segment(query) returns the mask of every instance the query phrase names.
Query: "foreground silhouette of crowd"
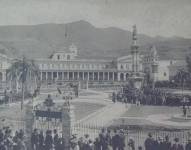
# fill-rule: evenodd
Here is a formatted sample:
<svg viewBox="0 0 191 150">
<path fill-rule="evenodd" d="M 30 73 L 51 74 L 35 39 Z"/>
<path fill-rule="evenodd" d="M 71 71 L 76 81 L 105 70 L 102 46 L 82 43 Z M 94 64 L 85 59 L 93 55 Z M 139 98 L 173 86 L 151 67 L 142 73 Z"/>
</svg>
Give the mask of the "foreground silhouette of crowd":
<svg viewBox="0 0 191 150">
<path fill-rule="evenodd" d="M 72 150 L 127 150 L 125 149 L 132 150 L 144 150 L 142 149 L 149 150 L 191 150 L 191 140 L 189 139 L 187 143 L 185 145 L 181 143 L 180 142 L 178 137 L 174 138 L 174 141 L 170 141 L 169 136 L 161 137 L 156 138 L 155 140 L 150 132 L 145 140 L 143 145 L 138 146 L 138 148 L 135 147 L 135 142 L 133 138 L 129 137 L 127 142 L 128 133 L 127 135 L 124 130 L 120 129 L 115 129 L 111 131 L 110 129 L 102 129 L 98 137 L 94 139 L 93 141 L 87 133 L 83 137 L 77 138 L 77 136 L 73 134 L 70 140 L 70 146 Z M 45 136 L 44 136 L 42 130 L 39 134 L 38 132 L 39 131 L 35 129 L 31 137 L 31 141 L 32 149 L 35 150 L 63 150 L 65 146 L 64 141 L 58 134 L 56 130 L 54 130 L 52 135 L 52 131 L 48 130 Z"/>
<path fill-rule="evenodd" d="M 22 130 L 16 131 L 14 134 L 14 136 L 12 136 L 12 131 L 9 127 L 5 127 L 2 129 L 0 129 L 0 150 L 26 150 L 26 145 L 24 141 L 25 137 L 24 136 L 24 131 Z"/>
<path fill-rule="evenodd" d="M 184 144 L 180 142 L 178 137 L 174 138 L 172 142 L 169 137 L 170 136 L 161 137 L 157 137 L 157 139 L 154 139 L 151 133 L 149 133 L 147 138 L 145 139 L 144 144 L 137 147 L 135 147 L 136 142 L 133 138 L 129 137 L 128 136 L 124 130 L 120 129 L 115 129 L 111 131 L 110 129 L 102 129 L 98 136 L 95 140 L 92 140 L 88 134 L 85 134 L 83 137 L 77 138 L 77 136 L 73 134 L 70 140 L 70 149 L 73 150 L 128 150 L 165 150 L 191 150 L 191 139 L 188 139 L 187 143 L 185 144 Z M 43 132 L 36 129 L 34 129 L 31 136 L 30 143 L 30 150 L 64 150 L 65 144 L 65 140 L 58 134 L 57 130 L 47 130 L 44 134 Z M 8 127 L 4 127 L 6 128 L 0 129 L 0 150 L 27 150 L 26 141 L 25 136 L 23 130 L 16 131 L 12 137 L 12 130 Z"/>
</svg>

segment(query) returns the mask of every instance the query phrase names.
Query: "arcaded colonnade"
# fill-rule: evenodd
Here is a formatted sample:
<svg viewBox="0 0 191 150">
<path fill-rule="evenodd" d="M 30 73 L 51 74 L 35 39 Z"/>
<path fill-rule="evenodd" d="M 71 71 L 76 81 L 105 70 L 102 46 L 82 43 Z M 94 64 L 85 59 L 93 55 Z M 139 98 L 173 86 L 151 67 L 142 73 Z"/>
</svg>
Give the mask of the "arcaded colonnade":
<svg viewBox="0 0 191 150">
<path fill-rule="evenodd" d="M 77 80 L 94 81 L 127 81 L 129 77 L 129 73 L 120 72 L 122 73 L 116 72 L 94 72 L 84 71 L 86 72 L 80 71 L 63 71 L 65 72 L 59 71 L 42 71 L 40 77 L 41 80 L 44 81 L 58 80 L 60 81 L 69 80 L 74 81 L 72 80 Z"/>
</svg>

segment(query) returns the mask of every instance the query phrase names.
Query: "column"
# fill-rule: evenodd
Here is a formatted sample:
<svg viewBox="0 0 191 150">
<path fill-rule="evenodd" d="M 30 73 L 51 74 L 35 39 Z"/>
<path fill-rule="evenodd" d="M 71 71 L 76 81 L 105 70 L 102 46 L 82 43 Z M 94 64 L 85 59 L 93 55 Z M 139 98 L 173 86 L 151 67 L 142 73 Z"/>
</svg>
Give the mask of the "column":
<svg viewBox="0 0 191 150">
<path fill-rule="evenodd" d="M 40 75 L 40 79 L 42 82 L 42 76 L 43 72 L 41 70 Z"/>
<path fill-rule="evenodd" d="M 94 77 L 94 72 L 92 72 L 93 74 L 92 73 L 93 82 L 95 80 Z"/>
<path fill-rule="evenodd" d="M 114 76 L 114 72 L 112 72 L 112 80 L 114 81 L 115 80 Z"/>
<path fill-rule="evenodd" d="M 108 82 L 109 80 L 109 71 L 108 73 Z"/>
<path fill-rule="evenodd" d="M 69 72 L 67 72 L 67 80 L 69 80 Z"/>
<path fill-rule="evenodd" d="M 6 81 L 6 72 L 3 72 L 2 75 L 2 81 Z"/>
<path fill-rule="evenodd" d="M 53 72 L 51 72 L 51 80 L 53 80 Z"/>
<path fill-rule="evenodd" d="M 98 73 L 98 82 L 99 80 L 99 71 Z"/>
<path fill-rule="evenodd" d="M 124 79 L 125 82 L 126 80 L 126 75 L 127 74 L 123 73 Z"/>
<path fill-rule="evenodd" d="M 120 81 L 120 73 L 118 72 L 117 76 L 118 74 L 118 81 Z"/>
</svg>

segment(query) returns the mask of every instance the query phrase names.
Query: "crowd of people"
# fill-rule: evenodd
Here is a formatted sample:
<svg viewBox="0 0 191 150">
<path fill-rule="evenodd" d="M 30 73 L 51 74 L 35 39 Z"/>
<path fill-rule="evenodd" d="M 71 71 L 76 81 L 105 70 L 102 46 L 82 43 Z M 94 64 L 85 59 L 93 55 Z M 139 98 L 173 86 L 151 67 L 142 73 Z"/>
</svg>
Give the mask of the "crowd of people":
<svg viewBox="0 0 191 150">
<path fill-rule="evenodd" d="M 144 143 L 145 149 L 146 150 L 191 150 L 191 139 L 188 139 L 187 143 L 185 145 L 180 142 L 178 137 L 174 138 L 174 141 L 170 141 L 169 138 L 169 136 L 165 136 L 163 140 L 163 137 L 158 137 L 158 139 L 155 139 L 153 138 L 151 133 L 149 133 L 147 138 Z"/>
<path fill-rule="evenodd" d="M 125 146 L 125 135 L 123 130 L 113 130 L 115 131 L 111 133 L 111 130 L 102 129 L 98 137 L 94 140 L 92 140 L 88 134 L 86 134 L 82 137 L 78 138 L 77 137 L 76 135 L 72 135 L 69 141 L 70 141 L 69 145 L 72 150 L 107 150 L 111 149 L 116 150 L 124 150 Z M 35 128 L 31 136 L 31 144 L 32 150 L 63 150 L 66 145 L 65 144 L 65 139 L 64 139 L 58 134 L 57 130 L 52 130 L 54 131 L 48 130 L 47 130 L 45 136 L 44 134 L 41 130 L 40 132 L 36 129 Z"/>
<path fill-rule="evenodd" d="M 5 128 L 0 129 L 0 150 L 26 150 L 26 145 L 24 141 L 25 139 L 24 135 L 24 131 L 22 130 L 16 131 L 13 136 L 12 130 L 8 127 L 3 127 Z"/>
<path fill-rule="evenodd" d="M 127 86 L 125 87 L 123 87 L 122 90 L 115 92 L 113 92 L 112 97 L 113 102 L 118 101 L 120 101 L 126 103 L 139 103 L 143 105 L 165 105 L 166 103 L 166 92 L 164 90 L 158 89 L 154 89 L 146 87 L 147 88 L 139 89 L 131 88 Z"/>
<path fill-rule="evenodd" d="M 182 95 L 179 95 L 173 94 L 163 89 L 147 87 L 145 87 L 141 89 L 137 89 L 126 86 L 125 86 L 120 89 L 122 90 L 117 91 L 112 93 L 112 101 L 114 102 L 119 101 L 125 103 L 131 103 L 135 104 L 138 103 L 144 105 L 156 105 L 161 106 L 159 105 L 177 106 L 181 106 L 183 103 Z M 187 95 L 183 97 L 186 97 L 188 105 L 190 105 L 191 103 L 191 96 Z"/>
<path fill-rule="evenodd" d="M 43 131 L 40 131 L 40 132 L 36 129 L 35 128 L 31 136 L 31 146 L 32 150 L 54 150 L 52 149 L 57 150 L 63 150 L 63 147 L 65 147 L 64 139 L 60 136 L 59 135 L 56 129 L 52 131 L 53 130 L 47 130 L 46 133 L 43 133 Z"/>
<path fill-rule="evenodd" d="M 132 138 L 122 129 L 112 129 L 114 130 L 106 129 L 102 129 L 98 136 L 95 140 L 91 139 L 87 133 L 82 137 L 78 138 L 77 135 L 72 135 L 69 141 L 69 146 L 71 150 L 191 150 L 191 139 L 189 138 L 186 144 L 181 143 L 178 137 L 175 137 L 172 142 L 167 134 L 165 137 L 160 137 L 154 138 L 150 132 L 145 140 L 143 145 L 137 146 L 136 141 Z M 23 130 L 16 131 L 13 136 L 12 130 L 8 127 L 4 127 L 3 129 L 0 129 L 0 150 L 56 150 L 64 150 L 66 146 L 65 141 L 60 134 L 58 134 L 57 130 L 48 130 L 44 133 L 43 131 L 39 131 L 38 129 L 34 129 L 31 135 L 30 146 L 28 146 L 29 142 L 27 142 Z"/>
<path fill-rule="evenodd" d="M 112 133 L 111 130 L 102 129 L 98 136 L 94 141 L 90 139 L 89 135 L 87 134 L 82 137 L 78 139 L 74 136 L 72 140 L 71 141 L 71 148 L 74 150 L 111 150 L 109 149 L 116 150 L 124 150 L 126 145 L 125 142 L 125 132 L 122 130 L 114 130 Z"/>
</svg>

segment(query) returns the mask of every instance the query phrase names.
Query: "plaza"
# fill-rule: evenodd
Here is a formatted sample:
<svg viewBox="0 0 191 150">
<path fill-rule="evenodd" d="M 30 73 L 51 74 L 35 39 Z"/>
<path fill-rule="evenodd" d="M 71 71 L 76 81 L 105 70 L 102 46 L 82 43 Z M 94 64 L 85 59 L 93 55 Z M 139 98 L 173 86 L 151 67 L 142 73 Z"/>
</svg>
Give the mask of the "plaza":
<svg viewBox="0 0 191 150">
<path fill-rule="evenodd" d="M 52 54 L 47 58 L 39 58 L 32 61 L 24 57 L 21 59 L 10 58 L 3 54 L 0 54 L 0 75 L 1 101 L 0 114 L 1 128 L 8 132 L 15 132 L 15 136 L 24 142 L 24 138 L 29 150 L 32 149 L 36 150 L 40 147 L 35 141 L 40 132 L 43 139 L 45 134 L 52 140 L 52 132 L 60 140 L 59 144 L 51 141 L 47 142 L 41 141 L 41 146 L 48 150 L 57 147 L 60 143 L 62 148 L 68 150 L 77 145 L 81 138 L 85 138 L 90 144 L 103 136 L 106 143 L 105 133 L 112 137 L 118 136 L 121 149 L 129 147 L 128 142 L 134 140 L 136 148 L 144 146 L 147 136 L 152 134 L 157 142 L 159 137 L 164 137 L 169 136 L 170 140 L 180 138 L 181 143 L 185 145 L 190 138 L 191 119 L 190 118 L 190 89 L 184 90 L 184 81 L 189 73 L 183 70 L 178 77 L 183 82 L 177 86 L 174 80 L 177 72 L 174 61 L 170 60 L 160 60 L 157 50 L 155 46 L 151 46 L 148 53 L 144 54 L 139 50 L 137 28 L 134 24 L 132 34 L 131 54 L 111 59 L 95 59 L 81 58 L 78 49 L 75 44 L 71 44 L 60 51 L 53 50 Z M 111 148 L 112 144 L 102 143 L 102 150 L 105 145 Z M 18 131 L 23 136 L 17 137 Z M 176 89 L 169 87 L 171 83 Z M 48 142 L 52 142 L 51 146 Z M 74 139 L 78 141 L 73 142 Z M 172 71 L 172 65 L 174 70 Z"/>
</svg>

